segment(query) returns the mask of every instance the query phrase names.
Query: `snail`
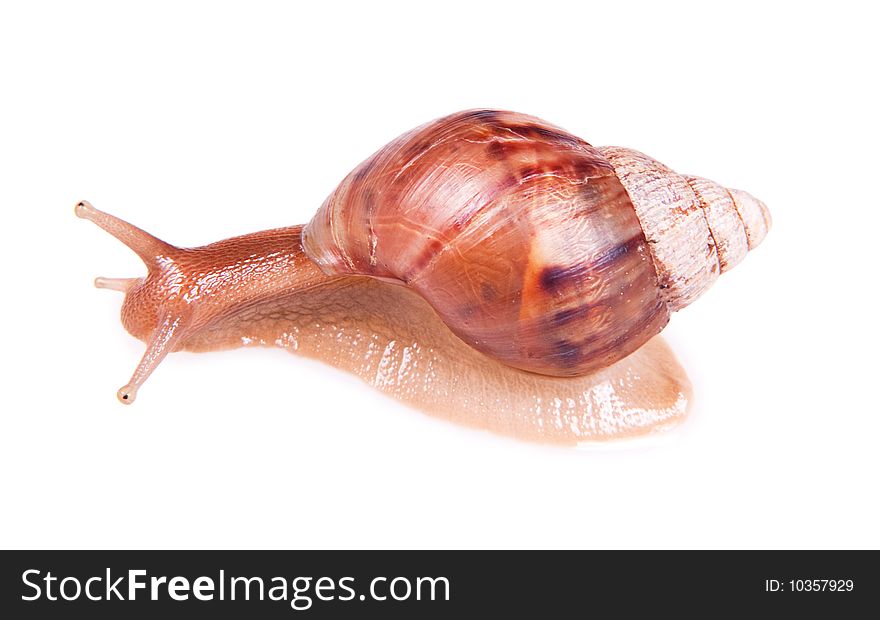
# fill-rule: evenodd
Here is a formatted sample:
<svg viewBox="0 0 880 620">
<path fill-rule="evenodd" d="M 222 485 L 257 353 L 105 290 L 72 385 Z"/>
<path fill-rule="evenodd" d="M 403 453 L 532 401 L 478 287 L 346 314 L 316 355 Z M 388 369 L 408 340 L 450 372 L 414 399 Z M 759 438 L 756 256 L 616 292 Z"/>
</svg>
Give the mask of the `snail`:
<svg viewBox="0 0 880 620">
<path fill-rule="evenodd" d="M 146 278 L 96 278 L 95 286 L 125 292 L 120 318 L 127 331 L 148 345 L 129 382 L 117 392 L 120 402 L 132 404 L 139 388 L 168 353 L 177 350 L 202 351 L 251 344 L 278 345 L 356 373 L 381 390 L 418 408 L 502 433 L 565 443 L 641 434 L 673 424 L 685 414 L 690 397 L 690 383 L 666 345 L 656 337 L 674 312 L 688 305 L 760 243 L 771 225 L 766 205 L 745 192 L 725 188 L 707 179 L 679 174 L 639 151 L 618 147 L 595 147 L 562 129 L 534 117 L 506 111 L 470 110 L 437 119 L 398 137 L 355 168 L 330 195 L 308 224 L 258 232 L 194 248 L 177 248 L 83 201 L 74 209 L 136 251 L 149 269 Z"/>
</svg>

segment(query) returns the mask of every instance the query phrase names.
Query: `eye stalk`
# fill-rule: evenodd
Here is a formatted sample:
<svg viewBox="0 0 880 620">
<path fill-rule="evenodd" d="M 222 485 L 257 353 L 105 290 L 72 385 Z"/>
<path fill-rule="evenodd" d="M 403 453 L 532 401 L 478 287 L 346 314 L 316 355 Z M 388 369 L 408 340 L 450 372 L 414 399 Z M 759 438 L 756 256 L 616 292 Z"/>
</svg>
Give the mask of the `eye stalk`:
<svg viewBox="0 0 880 620">
<path fill-rule="evenodd" d="M 79 217 L 90 221 L 115 237 L 137 254 L 141 258 L 148 268 L 152 267 L 157 257 L 177 249 L 162 241 L 139 228 L 125 221 L 95 208 L 88 201 L 82 200 L 75 207 L 75 214 Z"/>
</svg>

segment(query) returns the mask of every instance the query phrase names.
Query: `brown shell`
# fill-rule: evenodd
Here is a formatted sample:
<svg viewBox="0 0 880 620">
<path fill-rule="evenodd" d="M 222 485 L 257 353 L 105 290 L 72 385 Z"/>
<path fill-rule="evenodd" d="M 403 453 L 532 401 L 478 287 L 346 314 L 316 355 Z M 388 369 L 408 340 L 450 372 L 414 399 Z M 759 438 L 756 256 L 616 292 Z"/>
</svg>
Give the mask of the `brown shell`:
<svg viewBox="0 0 880 620">
<path fill-rule="evenodd" d="M 328 198 L 303 233 L 305 251 L 328 275 L 360 274 L 403 283 L 419 292 L 457 335 L 473 347 L 509 365 L 542 374 L 579 375 L 606 366 L 634 351 L 663 328 L 669 319 L 647 242 L 631 200 L 610 164 L 600 151 L 573 135 L 533 117 L 507 112 L 480 110 L 455 114 L 432 122 L 399 137 L 357 167 Z"/>
</svg>

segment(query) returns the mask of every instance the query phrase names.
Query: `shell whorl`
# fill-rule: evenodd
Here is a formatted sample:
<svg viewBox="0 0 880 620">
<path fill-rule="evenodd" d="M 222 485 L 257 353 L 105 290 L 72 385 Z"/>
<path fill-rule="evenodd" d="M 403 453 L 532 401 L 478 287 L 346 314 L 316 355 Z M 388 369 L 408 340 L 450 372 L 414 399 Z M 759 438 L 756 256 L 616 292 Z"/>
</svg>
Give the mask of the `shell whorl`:
<svg viewBox="0 0 880 620">
<path fill-rule="evenodd" d="M 688 305 L 709 288 L 718 276 L 738 264 L 748 251 L 760 244 L 772 224 L 769 212 L 763 203 L 744 191 L 726 188 L 708 179 L 680 174 L 641 152 L 627 148 L 611 146 L 598 148 L 612 165 L 630 197 L 648 240 L 664 299 L 672 312 Z"/>
</svg>

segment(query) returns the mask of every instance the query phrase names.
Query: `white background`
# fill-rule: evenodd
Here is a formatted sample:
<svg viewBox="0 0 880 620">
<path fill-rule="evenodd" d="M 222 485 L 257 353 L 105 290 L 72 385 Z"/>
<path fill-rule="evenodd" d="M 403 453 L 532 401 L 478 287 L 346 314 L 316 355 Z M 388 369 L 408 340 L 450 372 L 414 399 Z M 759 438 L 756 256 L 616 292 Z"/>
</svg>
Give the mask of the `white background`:
<svg viewBox="0 0 880 620">
<path fill-rule="evenodd" d="M 736 3 L 727 8 L 669 3 L 444 3 L 239 3 L 20 3 L 0 9 L 0 190 L 2 194 L 2 428 L 0 432 L 0 547 L 270 547 L 293 548 L 631 547 L 742 548 L 880 547 L 878 496 L 877 308 L 878 122 L 876 18 L 856 4 Z M 536 114 L 599 145 L 618 144 L 641 149 L 677 169 L 750 191 L 770 205 L 775 225 L 764 244 L 692 306 L 674 316 L 666 334 L 694 382 L 696 402 L 688 423 L 659 439 L 576 450 L 530 445 L 448 425 L 390 401 L 348 375 L 279 350 L 253 349 L 204 355 L 176 354 L 164 362 L 129 409 L 114 399 L 143 350 L 118 324 L 119 294 L 92 289 L 92 277 L 143 274 L 139 260 L 111 237 L 73 216 L 73 204 L 84 198 L 174 243 L 194 245 L 264 228 L 304 222 L 350 168 L 400 132 L 438 116 L 472 107 L 496 107 Z"/>
</svg>

